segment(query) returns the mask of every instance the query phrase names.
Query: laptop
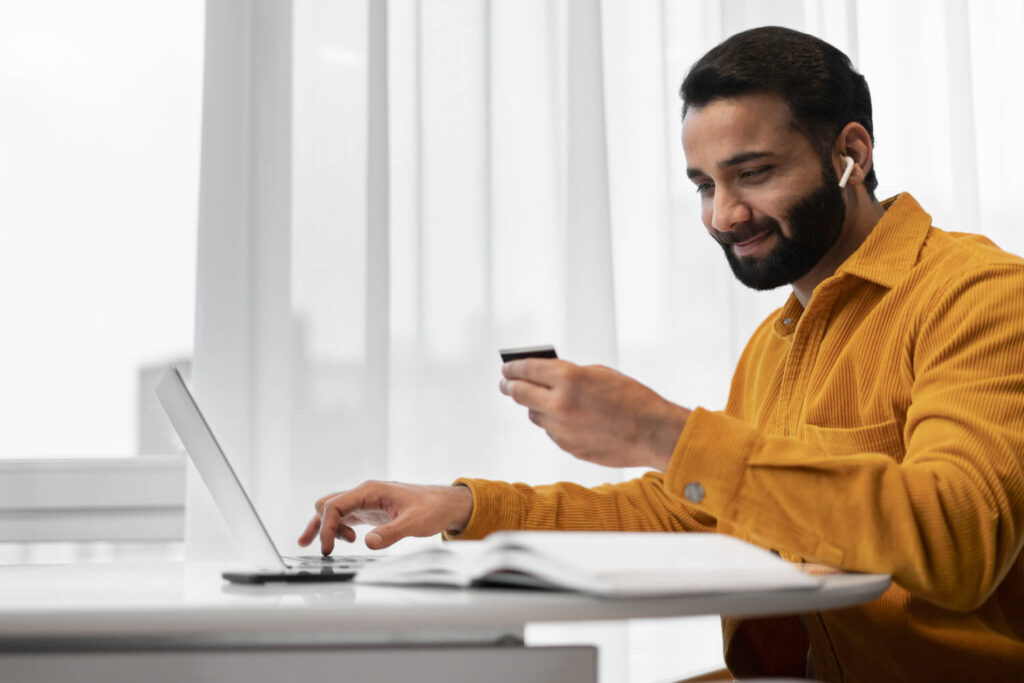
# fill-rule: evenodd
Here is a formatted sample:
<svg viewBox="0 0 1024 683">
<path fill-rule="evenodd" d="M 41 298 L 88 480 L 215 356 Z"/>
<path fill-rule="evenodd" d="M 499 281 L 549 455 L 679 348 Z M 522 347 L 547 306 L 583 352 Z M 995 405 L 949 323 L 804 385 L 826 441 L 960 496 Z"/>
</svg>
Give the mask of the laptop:
<svg viewBox="0 0 1024 683">
<path fill-rule="evenodd" d="M 165 412 L 229 526 L 239 542 L 248 561 L 259 569 L 252 571 L 232 571 L 223 573 L 223 578 L 236 583 L 263 583 L 269 581 L 343 581 L 352 579 L 360 567 L 379 558 L 371 555 L 282 557 L 220 446 L 209 424 L 177 369 L 170 366 L 156 385 L 155 392 Z"/>
</svg>

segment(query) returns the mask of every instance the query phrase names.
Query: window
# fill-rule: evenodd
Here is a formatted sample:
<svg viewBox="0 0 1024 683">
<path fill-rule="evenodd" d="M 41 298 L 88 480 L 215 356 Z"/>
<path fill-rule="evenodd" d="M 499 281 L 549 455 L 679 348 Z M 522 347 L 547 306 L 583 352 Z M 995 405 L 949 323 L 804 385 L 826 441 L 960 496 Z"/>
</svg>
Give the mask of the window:
<svg viewBox="0 0 1024 683">
<path fill-rule="evenodd" d="M 0 142 L 0 182 L 5 195 L 0 210 L 0 309 L 4 317 L 0 339 L 0 406 L 4 427 L 0 432 L 0 540 L 47 540 L 125 537 L 120 514 L 131 508 L 133 519 L 146 519 L 139 507 L 163 509 L 157 522 L 133 526 L 130 538 L 163 538 L 173 534 L 175 513 L 179 537 L 183 482 L 181 450 L 152 395 L 151 386 L 167 362 L 187 362 L 192 346 L 202 79 L 203 2 L 134 3 L 129 0 L 47 0 L 33 3 L 5 3 L 0 9 Z M 86 520 L 91 509 L 94 524 L 73 525 L 64 533 L 46 520 L 56 509 L 65 511 L 52 521 L 67 526 L 69 508 L 77 511 L 73 519 Z M 144 484 L 152 495 L 137 495 Z"/>
</svg>

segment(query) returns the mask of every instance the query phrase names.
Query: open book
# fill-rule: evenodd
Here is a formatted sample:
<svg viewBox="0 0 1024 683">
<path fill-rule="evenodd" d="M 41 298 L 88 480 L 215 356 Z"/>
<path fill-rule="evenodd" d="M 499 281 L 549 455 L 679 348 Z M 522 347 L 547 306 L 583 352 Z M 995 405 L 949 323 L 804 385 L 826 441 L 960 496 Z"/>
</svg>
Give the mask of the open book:
<svg viewBox="0 0 1024 683">
<path fill-rule="evenodd" d="M 354 580 L 364 583 L 470 586 L 493 585 L 520 586 L 582 592 L 607 597 L 633 597 L 749 591 L 815 589 L 822 581 L 763 549 L 729 536 L 714 533 L 498 531 L 481 541 L 453 541 L 437 547 L 389 557 L 360 570 Z"/>
</svg>

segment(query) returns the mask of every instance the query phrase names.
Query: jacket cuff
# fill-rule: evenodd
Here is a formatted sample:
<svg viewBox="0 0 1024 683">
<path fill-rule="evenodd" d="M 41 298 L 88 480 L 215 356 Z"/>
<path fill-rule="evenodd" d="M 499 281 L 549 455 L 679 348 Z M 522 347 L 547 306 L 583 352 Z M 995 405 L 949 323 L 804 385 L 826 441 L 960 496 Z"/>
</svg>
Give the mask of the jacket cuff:
<svg viewBox="0 0 1024 683">
<path fill-rule="evenodd" d="M 739 503 L 739 493 L 743 477 L 759 433 L 742 422 L 719 413 L 697 408 L 691 413 L 676 445 L 664 480 L 666 491 L 674 497 L 683 499 L 703 512 L 718 519 L 733 518 Z"/>
<path fill-rule="evenodd" d="M 466 486 L 471 490 L 473 497 L 473 509 L 469 520 L 465 528 L 457 534 L 443 532 L 444 540 L 463 540 L 480 539 L 497 530 L 518 528 L 519 512 L 519 496 L 513 485 L 507 483 L 480 479 L 459 478 L 452 484 Z"/>
</svg>

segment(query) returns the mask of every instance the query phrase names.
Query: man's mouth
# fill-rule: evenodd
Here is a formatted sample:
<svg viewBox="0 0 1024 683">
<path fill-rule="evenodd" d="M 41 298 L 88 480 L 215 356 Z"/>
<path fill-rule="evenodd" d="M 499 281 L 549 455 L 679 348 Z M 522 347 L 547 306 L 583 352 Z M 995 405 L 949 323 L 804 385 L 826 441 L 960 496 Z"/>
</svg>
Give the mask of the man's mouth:
<svg viewBox="0 0 1024 683">
<path fill-rule="evenodd" d="M 771 237 L 774 231 L 768 230 L 757 235 L 750 239 L 743 242 L 733 244 L 733 250 L 736 256 L 744 256 L 758 250 L 761 245 Z"/>
</svg>

